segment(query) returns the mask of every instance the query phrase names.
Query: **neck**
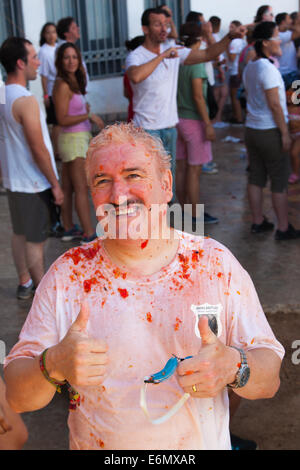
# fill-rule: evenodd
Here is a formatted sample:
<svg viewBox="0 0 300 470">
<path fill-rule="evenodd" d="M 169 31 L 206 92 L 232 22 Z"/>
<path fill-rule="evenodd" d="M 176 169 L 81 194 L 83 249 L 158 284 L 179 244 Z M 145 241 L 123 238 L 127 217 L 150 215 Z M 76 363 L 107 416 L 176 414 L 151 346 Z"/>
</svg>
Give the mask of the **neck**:
<svg viewBox="0 0 300 470">
<path fill-rule="evenodd" d="M 146 36 L 145 39 L 143 46 L 150 51 L 158 55 L 159 53 L 160 55 L 160 44 L 162 43 L 156 42 L 152 42 L 154 41 L 150 39 L 149 36 Z"/>
<path fill-rule="evenodd" d="M 15 74 L 8 74 L 6 81 L 6 85 L 16 84 L 21 86 L 26 87 L 27 83 L 26 79 L 24 76 L 17 73 Z"/>
<path fill-rule="evenodd" d="M 178 249 L 179 242 L 174 236 L 174 229 L 170 230 L 171 237 L 168 239 L 133 240 L 116 240 L 106 239 L 103 243 L 104 247 L 112 261 L 121 269 L 129 270 L 139 275 L 150 275 L 157 272 L 172 261 Z"/>
</svg>

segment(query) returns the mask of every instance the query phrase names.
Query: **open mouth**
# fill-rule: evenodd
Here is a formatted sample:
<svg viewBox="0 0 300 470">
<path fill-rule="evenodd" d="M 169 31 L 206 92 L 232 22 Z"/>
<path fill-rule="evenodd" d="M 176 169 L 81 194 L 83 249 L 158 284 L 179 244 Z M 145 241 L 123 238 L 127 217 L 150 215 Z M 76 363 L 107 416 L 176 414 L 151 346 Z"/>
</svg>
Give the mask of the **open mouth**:
<svg viewBox="0 0 300 470">
<path fill-rule="evenodd" d="M 126 205 L 117 207 L 113 210 L 110 213 L 111 216 L 120 217 L 134 217 L 140 214 L 141 214 L 142 211 L 144 207 L 144 205 L 139 203 L 133 203 Z"/>
</svg>

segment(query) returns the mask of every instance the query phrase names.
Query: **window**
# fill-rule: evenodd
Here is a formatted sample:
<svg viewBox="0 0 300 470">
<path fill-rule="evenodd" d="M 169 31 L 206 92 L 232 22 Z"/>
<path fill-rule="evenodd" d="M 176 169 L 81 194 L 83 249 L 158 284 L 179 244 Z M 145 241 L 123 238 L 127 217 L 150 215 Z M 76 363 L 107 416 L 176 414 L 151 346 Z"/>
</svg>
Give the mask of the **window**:
<svg viewBox="0 0 300 470">
<path fill-rule="evenodd" d="M 22 16 L 22 9 L 21 0 L 0 0 L 0 45 L 10 36 L 24 36 L 24 32 Z M 1 77 L 1 71 L 3 76 L 5 79 L 5 73 L 4 69 L 0 67 L 0 79 Z"/>
<path fill-rule="evenodd" d="M 159 6 L 165 4 L 172 10 L 174 22 L 178 30 L 181 24 L 185 23 L 185 18 L 190 10 L 190 0 L 144 0 L 145 9 Z"/>
<path fill-rule="evenodd" d="M 46 0 L 47 17 L 47 21 L 53 21 L 57 23 L 59 19 L 68 16 L 74 17 L 80 27 L 81 33 L 81 37 L 79 45 L 91 79 L 121 75 L 127 52 L 126 48 L 124 44 L 127 38 L 127 10 L 126 1 L 122 0 Z"/>
<path fill-rule="evenodd" d="M 22 17 L 22 8 L 20 0 L 1 0 L 0 5 L 0 45 L 8 36 L 24 36 L 24 31 Z"/>
</svg>

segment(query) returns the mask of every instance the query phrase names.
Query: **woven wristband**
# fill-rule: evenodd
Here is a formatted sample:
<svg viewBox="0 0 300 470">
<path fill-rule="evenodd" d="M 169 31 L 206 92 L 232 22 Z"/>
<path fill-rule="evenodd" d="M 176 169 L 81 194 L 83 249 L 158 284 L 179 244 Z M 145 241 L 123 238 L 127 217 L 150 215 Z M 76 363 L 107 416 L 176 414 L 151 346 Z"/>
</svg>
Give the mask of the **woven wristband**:
<svg viewBox="0 0 300 470">
<path fill-rule="evenodd" d="M 41 355 L 39 361 L 40 369 L 44 376 L 47 381 L 53 385 L 58 393 L 61 393 L 61 387 L 65 385 L 67 385 L 70 400 L 69 405 L 69 410 L 74 411 L 72 410 L 76 410 L 77 406 L 80 406 L 80 396 L 78 392 L 70 385 L 68 381 L 60 381 L 56 380 L 49 376 L 48 372 L 45 365 L 45 359 L 48 349 L 46 349 Z"/>
</svg>

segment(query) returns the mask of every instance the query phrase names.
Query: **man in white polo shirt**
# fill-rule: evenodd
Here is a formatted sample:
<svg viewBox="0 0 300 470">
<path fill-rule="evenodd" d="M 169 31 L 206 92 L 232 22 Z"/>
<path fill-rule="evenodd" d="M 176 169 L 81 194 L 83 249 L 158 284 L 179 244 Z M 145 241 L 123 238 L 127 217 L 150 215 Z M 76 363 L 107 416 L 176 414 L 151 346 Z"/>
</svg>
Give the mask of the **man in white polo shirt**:
<svg viewBox="0 0 300 470">
<path fill-rule="evenodd" d="M 291 17 L 286 13 L 281 13 L 276 16 L 276 23 L 279 29 L 279 35 L 281 42 L 282 55 L 278 58 L 280 66 L 279 69 L 283 78 L 285 85 L 286 89 L 288 89 L 294 81 L 300 78 L 298 70 L 297 59 L 297 53 L 295 45 L 294 40 L 300 37 L 300 23 L 298 18 L 293 26 Z"/>
<path fill-rule="evenodd" d="M 44 275 L 44 245 L 49 233 L 50 211 L 51 198 L 57 206 L 63 204 L 63 193 L 60 187 L 51 143 L 44 115 L 36 99 L 26 88 L 27 82 L 37 78 L 37 71 L 40 64 L 36 51 L 30 41 L 22 38 L 13 37 L 5 40 L 0 49 L 0 60 L 7 73 L 7 77 L 5 89 L 5 104 L 0 104 L 0 152 L 3 186 L 7 189 L 8 201 L 13 231 L 12 240 L 12 253 L 19 279 L 19 285 L 17 291 L 17 298 L 22 299 L 30 298 Z"/>
<path fill-rule="evenodd" d="M 177 134 L 176 127 L 178 120 L 177 105 L 176 101 L 179 66 L 211 61 L 220 55 L 226 48 L 232 38 L 228 34 L 220 42 L 212 45 L 205 50 L 193 50 L 182 47 L 177 47 L 174 40 L 168 40 L 168 20 L 164 11 L 159 9 L 147 9 L 142 16 L 142 27 L 145 37 L 145 43 L 133 51 L 128 56 L 126 62 L 126 68 L 128 76 L 132 84 L 133 96 L 134 124 L 161 138 L 166 149 L 172 156 L 173 194 L 175 196 L 176 142 Z"/>
</svg>

